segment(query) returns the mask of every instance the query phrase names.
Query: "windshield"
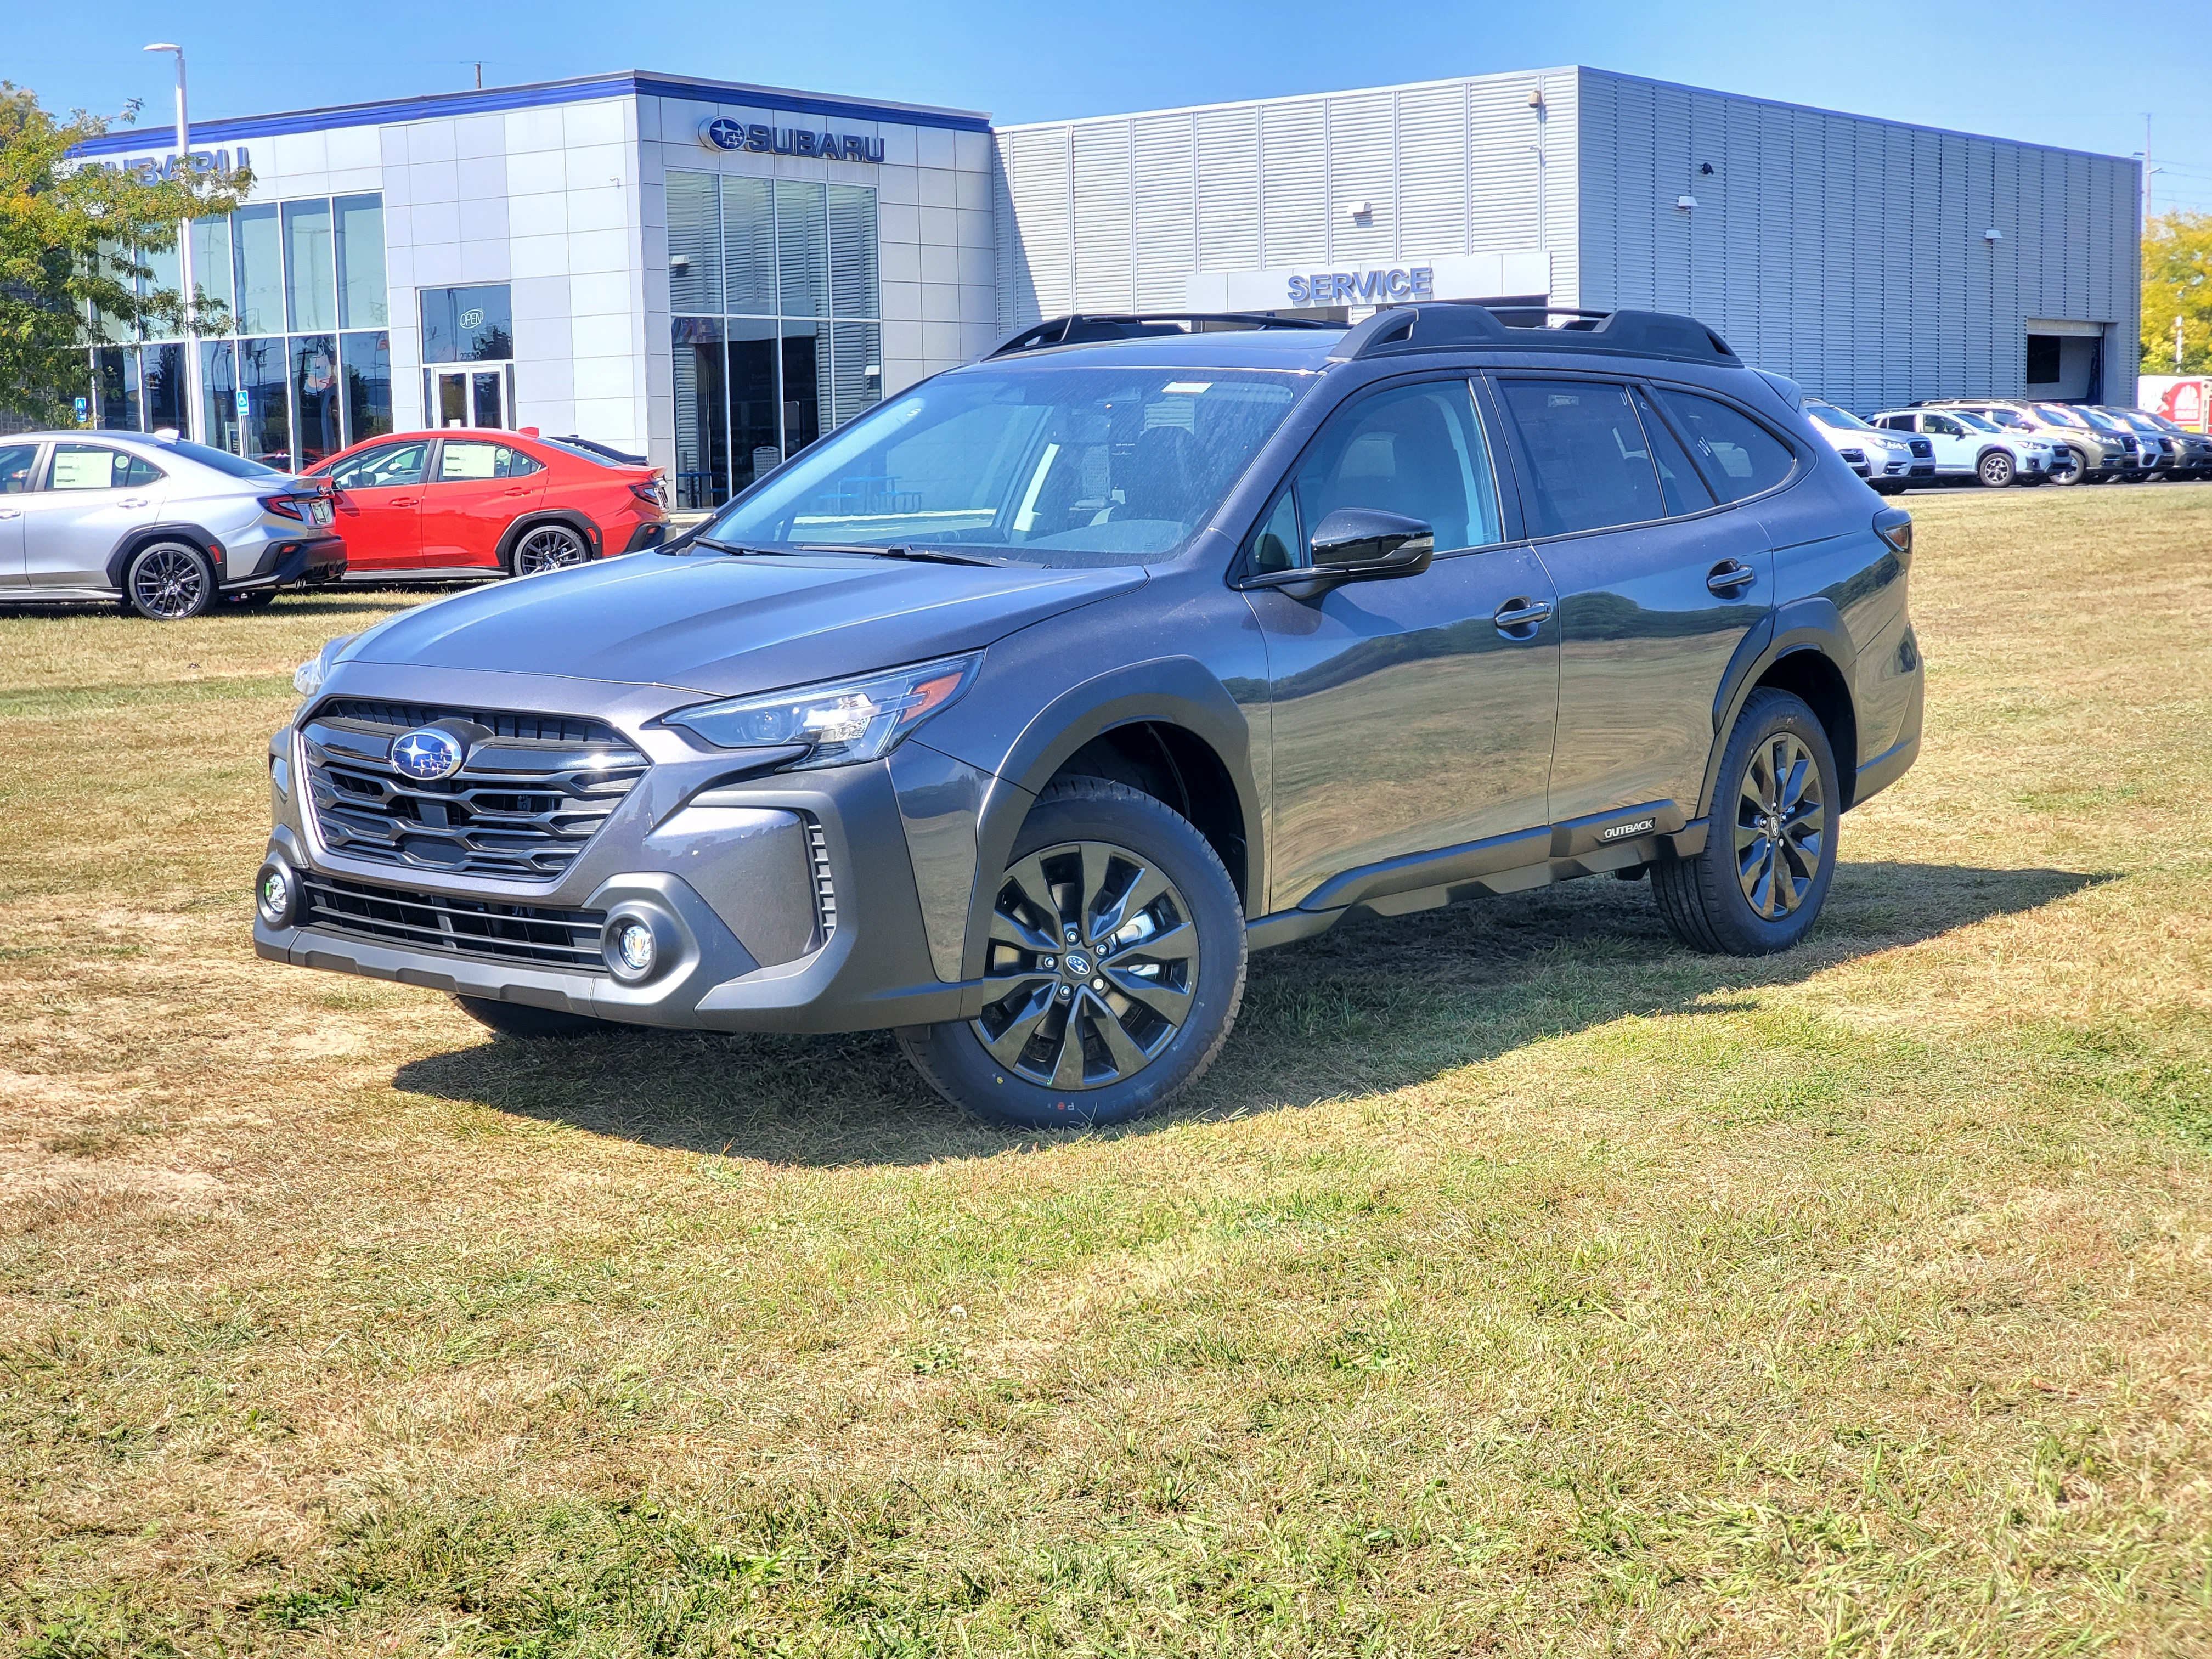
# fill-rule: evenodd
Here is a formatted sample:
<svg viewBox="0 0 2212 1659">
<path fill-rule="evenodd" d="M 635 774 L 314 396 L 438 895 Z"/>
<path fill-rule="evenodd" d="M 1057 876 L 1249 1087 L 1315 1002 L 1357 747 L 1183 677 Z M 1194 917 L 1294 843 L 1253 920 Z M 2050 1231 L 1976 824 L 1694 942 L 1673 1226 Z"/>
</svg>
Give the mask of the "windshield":
<svg viewBox="0 0 2212 1659">
<path fill-rule="evenodd" d="M 1834 429 L 1845 430 L 1874 430 L 1868 423 L 1854 415 L 1832 405 L 1817 402 L 1808 402 L 1805 406 L 1807 412 L 1820 423 Z"/>
<path fill-rule="evenodd" d="M 1292 373 L 1037 366 L 957 370 L 922 383 L 814 446 L 702 529 L 699 540 L 749 547 L 846 545 L 955 549 L 1034 565 L 1067 567 L 1155 562 L 1177 553 L 1198 531 L 1310 382 Z"/>
<path fill-rule="evenodd" d="M 1994 422 L 1977 414 L 1961 410 L 1946 411 L 1952 417 L 1972 430 L 1994 434 L 1999 432 L 1999 428 Z"/>
<path fill-rule="evenodd" d="M 2052 423 L 2080 429 L 2088 425 L 2075 410 L 2063 405 L 2046 404 L 2034 405 L 2038 413 Z"/>
<path fill-rule="evenodd" d="M 2098 410 L 2086 409 L 2079 411 L 2093 428 L 2103 431 L 2118 434 L 2126 434 L 2129 429 L 2124 422 Z"/>
<path fill-rule="evenodd" d="M 185 440 L 165 441 L 161 447 L 234 477 L 246 478 L 265 476 L 280 476 L 277 469 L 235 455 L 225 451 Z"/>
</svg>

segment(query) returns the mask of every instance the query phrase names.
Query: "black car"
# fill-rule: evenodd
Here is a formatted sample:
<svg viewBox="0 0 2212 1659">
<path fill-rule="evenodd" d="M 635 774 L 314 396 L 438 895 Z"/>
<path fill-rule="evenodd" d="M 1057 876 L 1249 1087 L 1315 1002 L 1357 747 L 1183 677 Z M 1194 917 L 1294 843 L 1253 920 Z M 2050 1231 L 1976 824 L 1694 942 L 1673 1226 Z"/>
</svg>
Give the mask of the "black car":
<svg viewBox="0 0 2212 1659">
<path fill-rule="evenodd" d="M 1814 924 L 1832 878 L 1840 815 L 1903 773 L 1919 749 L 1923 673 L 1906 605 L 1911 518 L 1883 504 L 1806 425 L 1790 384 L 1749 369 L 1703 325 L 1651 313 L 1498 314 L 1469 304 L 1388 309 L 1348 329 L 1257 319 L 1060 318 L 890 398 L 758 482 L 685 545 L 458 594 L 327 647 L 298 677 L 305 702 L 270 745 L 276 823 L 258 889 L 262 956 L 447 991 L 495 1030 L 538 1038 L 629 1025 L 799 1032 L 890 1028 L 933 1085 L 988 1118 L 1018 1126 L 1112 1122 L 1160 1107 L 1215 1058 L 1239 1009 L 1249 951 L 1382 916 L 1595 873 L 1649 876 L 1665 920 L 1694 949 L 1752 954 L 1790 948 Z"/>
</svg>

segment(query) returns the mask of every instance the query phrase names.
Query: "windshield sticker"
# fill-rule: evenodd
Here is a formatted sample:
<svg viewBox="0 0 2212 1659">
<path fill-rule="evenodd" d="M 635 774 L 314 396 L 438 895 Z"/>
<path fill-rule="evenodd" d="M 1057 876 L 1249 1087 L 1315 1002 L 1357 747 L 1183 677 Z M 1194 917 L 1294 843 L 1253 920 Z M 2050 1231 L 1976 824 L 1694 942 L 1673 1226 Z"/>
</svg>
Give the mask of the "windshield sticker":
<svg viewBox="0 0 2212 1659">
<path fill-rule="evenodd" d="M 1174 381 L 1167 383 L 1162 390 L 1167 394 L 1200 395 L 1208 391 L 1212 382 Z"/>
</svg>

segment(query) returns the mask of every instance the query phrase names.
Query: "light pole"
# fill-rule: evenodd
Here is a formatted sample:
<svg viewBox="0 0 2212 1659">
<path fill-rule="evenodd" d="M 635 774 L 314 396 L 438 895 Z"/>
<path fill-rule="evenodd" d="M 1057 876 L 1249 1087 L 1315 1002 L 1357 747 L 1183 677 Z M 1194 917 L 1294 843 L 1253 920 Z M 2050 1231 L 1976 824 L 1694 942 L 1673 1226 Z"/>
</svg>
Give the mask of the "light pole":
<svg viewBox="0 0 2212 1659">
<path fill-rule="evenodd" d="M 180 280 L 184 308 L 185 411 L 183 434 L 187 440 L 198 440 L 200 428 L 199 346 L 197 336 L 196 285 L 191 243 L 192 222 L 189 216 L 180 225 L 179 248 Z M 156 43 L 143 47 L 144 52 L 173 53 L 175 63 L 176 137 L 179 173 L 189 186 L 193 173 L 191 160 L 185 52 L 180 46 L 172 43 Z"/>
</svg>

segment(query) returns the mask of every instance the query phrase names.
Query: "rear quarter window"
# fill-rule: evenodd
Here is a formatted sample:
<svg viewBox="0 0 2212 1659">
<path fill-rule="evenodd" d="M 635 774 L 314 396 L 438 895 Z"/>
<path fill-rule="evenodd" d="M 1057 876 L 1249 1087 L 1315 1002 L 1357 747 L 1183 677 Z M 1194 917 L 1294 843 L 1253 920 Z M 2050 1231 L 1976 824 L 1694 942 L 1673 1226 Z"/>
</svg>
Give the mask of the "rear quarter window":
<svg viewBox="0 0 2212 1659">
<path fill-rule="evenodd" d="M 1663 387 L 1657 395 L 1686 433 L 1711 486 L 1723 502 L 1738 501 L 1779 486 L 1790 477 L 1796 467 L 1796 456 L 1788 447 L 1747 416 L 1715 399 Z"/>
</svg>

